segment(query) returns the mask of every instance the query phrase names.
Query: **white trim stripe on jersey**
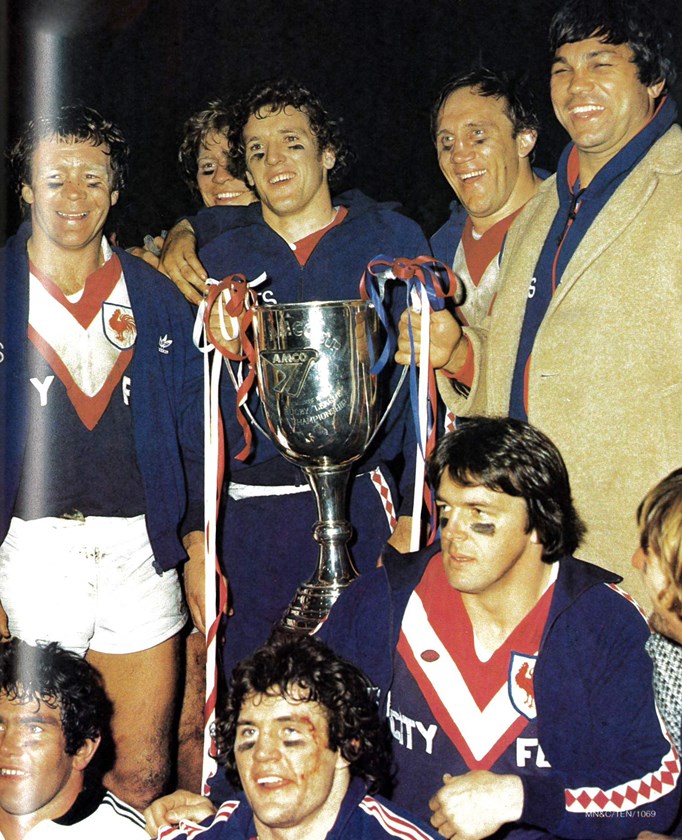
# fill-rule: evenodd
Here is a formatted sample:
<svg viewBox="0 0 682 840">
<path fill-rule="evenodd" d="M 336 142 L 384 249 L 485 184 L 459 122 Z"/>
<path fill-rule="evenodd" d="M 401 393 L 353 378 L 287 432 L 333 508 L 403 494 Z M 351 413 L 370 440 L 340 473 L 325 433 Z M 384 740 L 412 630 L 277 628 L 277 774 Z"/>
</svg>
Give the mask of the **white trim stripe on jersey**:
<svg viewBox="0 0 682 840">
<path fill-rule="evenodd" d="M 395 812 L 370 796 L 365 796 L 359 804 L 360 809 L 378 821 L 381 826 L 389 835 L 410 840 L 429 840 L 429 836 L 413 823 Z"/>
<path fill-rule="evenodd" d="M 212 822 L 207 826 L 201 826 L 189 820 L 181 820 L 177 827 L 170 826 L 162 827 L 158 833 L 158 840 L 173 840 L 177 838 L 185 837 L 189 840 L 199 836 L 207 831 L 217 824 L 229 820 L 241 803 L 238 801 L 230 800 L 223 803 L 218 810 Z"/>
</svg>

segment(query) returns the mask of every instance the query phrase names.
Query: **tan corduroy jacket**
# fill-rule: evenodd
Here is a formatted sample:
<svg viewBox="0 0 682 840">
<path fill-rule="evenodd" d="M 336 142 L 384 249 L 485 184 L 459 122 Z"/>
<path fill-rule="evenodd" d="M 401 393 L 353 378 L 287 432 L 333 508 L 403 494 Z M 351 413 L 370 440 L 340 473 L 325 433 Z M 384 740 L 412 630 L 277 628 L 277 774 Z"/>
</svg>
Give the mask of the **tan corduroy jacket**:
<svg viewBox="0 0 682 840">
<path fill-rule="evenodd" d="M 656 144 L 623 182 L 599 214 L 570 261 L 538 331 L 533 349 L 528 388 L 529 420 L 550 436 L 562 453 L 568 466 L 576 507 L 588 526 L 588 535 L 576 555 L 619 572 L 625 579 L 624 587 L 643 600 L 643 586 L 629 562 L 637 544 L 635 509 L 645 492 L 672 469 L 682 465 L 682 130 L 675 124 Z M 447 378 L 439 374 L 439 387 L 447 406 L 459 416 L 508 414 L 512 377 L 528 291 L 541 248 L 558 207 L 555 176 L 546 181 L 513 225 L 506 242 L 499 291 L 492 315 L 481 329 L 466 329 L 476 356 L 476 375 L 468 400 L 458 396 Z"/>
</svg>

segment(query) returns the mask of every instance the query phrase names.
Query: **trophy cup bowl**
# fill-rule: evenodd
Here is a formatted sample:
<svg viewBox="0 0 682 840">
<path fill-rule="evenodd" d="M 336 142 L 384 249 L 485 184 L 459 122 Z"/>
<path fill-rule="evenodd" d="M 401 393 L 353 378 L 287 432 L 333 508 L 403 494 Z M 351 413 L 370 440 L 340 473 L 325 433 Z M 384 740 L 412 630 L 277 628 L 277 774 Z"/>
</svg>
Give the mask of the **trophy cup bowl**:
<svg viewBox="0 0 682 840">
<path fill-rule="evenodd" d="M 372 304 L 358 300 L 340 301 L 269 305 L 259 305 L 254 308 L 254 326 L 257 356 L 257 382 L 269 436 L 283 455 L 302 469 L 317 500 L 318 519 L 313 528 L 313 537 L 319 543 L 318 565 L 314 577 L 300 586 L 281 623 L 289 629 L 310 632 L 325 618 L 339 594 L 358 575 L 346 546 L 353 530 L 345 515 L 347 487 L 353 462 L 365 453 L 381 421 L 380 386 L 371 369 L 380 352 L 383 330 Z"/>
</svg>

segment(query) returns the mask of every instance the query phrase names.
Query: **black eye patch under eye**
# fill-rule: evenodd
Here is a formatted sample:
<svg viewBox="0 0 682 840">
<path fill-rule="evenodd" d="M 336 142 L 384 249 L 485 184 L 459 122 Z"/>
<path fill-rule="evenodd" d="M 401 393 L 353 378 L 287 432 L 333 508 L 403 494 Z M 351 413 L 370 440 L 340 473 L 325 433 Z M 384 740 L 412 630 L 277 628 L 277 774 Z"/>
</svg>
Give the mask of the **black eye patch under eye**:
<svg viewBox="0 0 682 840">
<path fill-rule="evenodd" d="M 470 527 L 473 532 L 478 534 L 487 535 L 491 536 L 495 534 L 495 525 L 492 523 L 472 523 Z"/>
</svg>

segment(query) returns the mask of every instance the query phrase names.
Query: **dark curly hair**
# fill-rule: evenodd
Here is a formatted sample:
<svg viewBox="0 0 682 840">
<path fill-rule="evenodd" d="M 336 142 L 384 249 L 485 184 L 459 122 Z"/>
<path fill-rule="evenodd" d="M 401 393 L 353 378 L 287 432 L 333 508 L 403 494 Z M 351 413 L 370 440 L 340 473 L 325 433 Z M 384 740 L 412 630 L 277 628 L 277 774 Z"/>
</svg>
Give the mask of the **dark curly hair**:
<svg viewBox="0 0 682 840">
<path fill-rule="evenodd" d="M 43 645 L 33 646 L 15 638 L 5 644 L 0 644 L 0 693 L 9 699 L 23 704 L 35 701 L 60 710 L 62 730 L 65 737 L 67 755 L 73 755 L 89 740 L 95 740 L 99 737 L 108 737 L 112 708 L 105 692 L 98 672 L 86 661 L 73 652 L 64 649 L 56 642 Z"/>
<path fill-rule="evenodd" d="M 436 490 L 446 471 L 453 482 L 465 486 L 481 485 L 489 489 L 525 499 L 528 513 L 527 533 L 535 529 L 543 549 L 543 561 L 550 563 L 573 553 L 580 543 L 586 530 L 573 505 L 567 469 L 559 451 L 547 436 L 526 422 L 510 418 L 471 417 L 461 420 L 461 426 L 441 439 L 428 463 L 428 477 Z"/>
<path fill-rule="evenodd" d="M 200 152 L 208 137 L 213 134 L 221 134 L 227 137 L 229 125 L 229 107 L 219 99 L 215 99 L 208 102 L 205 108 L 191 115 L 183 125 L 183 138 L 178 153 L 178 158 L 182 177 L 194 197 L 199 197 L 199 191 L 197 185 L 197 165 Z"/>
<path fill-rule="evenodd" d="M 314 637 L 292 635 L 291 631 L 277 631 L 268 643 L 234 668 L 224 715 L 216 724 L 214 732 L 218 749 L 218 762 L 224 765 L 229 779 L 241 787 L 236 765 L 234 748 L 238 718 L 244 701 L 254 695 L 282 696 L 295 702 L 317 702 L 327 716 L 329 748 L 333 751 L 339 750 L 344 759 L 349 762 L 350 774 L 364 780 L 370 791 L 387 790 L 390 783 L 390 739 L 386 725 L 380 720 L 374 690 L 366 676 L 355 666 L 339 658 L 325 645 Z"/>
<path fill-rule="evenodd" d="M 611 45 L 628 44 L 632 50 L 640 82 L 647 87 L 664 80 L 667 88 L 674 84 L 676 72 L 671 55 L 671 37 L 657 18 L 655 4 L 636 0 L 568 0 L 553 17 L 550 24 L 549 37 L 550 49 L 553 55 L 562 45 L 596 37 Z"/>
<path fill-rule="evenodd" d="M 514 139 L 521 131 L 539 131 L 539 121 L 534 109 L 535 105 L 531 89 L 521 80 L 502 73 L 498 74 L 491 70 L 482 66 L 476 66 L 470 70 L 456 75 L 449 79 L 441 90 L 431 110 L 431 130 L 432 140 L 436 142 L 439 114 L 449 96 L 459 89 L 472 88 L 481 96 L 504 100 L 504 112 L 511 122 Z"/>
<path fill-rule="evenodd" d="M 233 175 L 244 181 L 246 176 L 246 162 L 243 138 L 243 129 L 250 117 L 276 114 L 288 107 L 301 111 L 308 117 L 311 130 L 316 139 L 318 152 L 328 149 L 333 150 L 336 158 L 334 166 L 329 170 L 328 177 L 330 186 L 336 185 L 349 166 L 352 156 L 340 132 L 338 123 L 331 119 L 318 97 L 302 84 L 288 80 L 275 80 L 256 85 L 244 96 L 236 102 L 228 136 Z"/>
<path fill-rule="evenodd" d="M 56 109 L 47 115 L 39 117 L 27 123 L 19 138 L 9 150 L 8 155 L 15 191 L 21 196 L 22 185 L 32 185 L 32 161 L 37 147 L 42 140 L 53 137 L 66 141 L 70 140 L 106 147 L 106 152 L 109 156 L 112 175 L 112 191 L 120 190 L 125 186 L 128 167 L 129 147 L 120 129 L 94 109 L 81 105 L 67 105 Z M 26 212 L 29 206 L 21 199 L 22 209 Z"/>
</svg>

